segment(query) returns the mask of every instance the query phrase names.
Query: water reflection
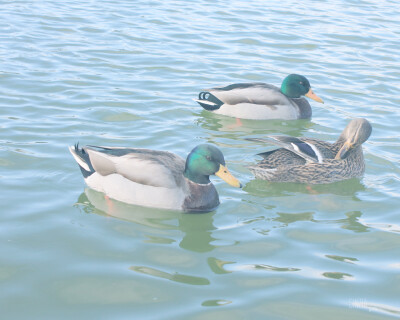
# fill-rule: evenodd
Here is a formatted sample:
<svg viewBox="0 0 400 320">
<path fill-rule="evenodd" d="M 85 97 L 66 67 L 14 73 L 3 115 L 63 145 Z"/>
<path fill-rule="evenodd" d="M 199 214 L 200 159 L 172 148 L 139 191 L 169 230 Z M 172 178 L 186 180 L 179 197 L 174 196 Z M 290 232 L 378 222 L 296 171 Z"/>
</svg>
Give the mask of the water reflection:
<svg viewBox="0 0 400 320">
<path fill-rule="evenodd" d="M 201 305 L 205 307 L 212 307 L 223 306 L 232 303 L 232 301 L 223 299 L 215 299 L 213 300 L 207 300 L 203 302 L 202 303 Z"/>
<path fill-rule="evenodd" d="M 400 233 L 400 225 L 396 224 L 380 223 L 369 223 L 361 219 L 359 219 L 359 223 L 361 223 L 367 227 L 377 229 L 382 231 L 389 232 Z"/>
<path fill-rule="evenodd" d="M 354 211 L 346 213 L 347 219 L 339 220 L 343 222 L 342 227 L 344 229 L 350 230 L 356 232 L 368 232 L 370 228 L 359 221 L 359 219 L 362 215 L 362 212 L 358 211 Z"/>
<path fill-rule="evenodd" d="M 149 275 L 152 276 L 166 279 L 171 281 L 188 284 L 193 285 L 209 285 L 210 281 L 206 278 L 187 275 L 176 273 L 170 273 L 155 269 L 155 268 L 146 267 L 142 266 L 133 266 L 129 268 L 129 269 L 136 272 Z"/>
<path fill-rule="evenodd" d="M 214 257 L 210 257 L 207 261 L 210 268 L 215 274 L 225 274 L 233 272 L 225 269 L 225 265 L 230 264 L 235 264 L 235 262 L 231 261 L 225 261 Z"/>
<path fill-rule="evenodd" d="M 199 214 L 181 214 L 179 221 L 179 228 L 185 235 L 180 243 L 180 247 L 187 250 L 199 252 L 205 252 L 212 251 L 215 247 L 210 243 L 217 239 L 212 237 L 212 231 L 216 229 L 213 224 L 213 218 L 214 212 L 209 213 Z"/>
<path fill-rule="evenodd" d="M 245 264 L 247 265 L 242 265 L 237 267 L 237 269 L 242 270 L 268 271 L 283 272 L 292 272 L 301 271 L 301 269 L 300 268 L 290 267 L 279 267 L 270 265 L 262 264 Z"/>
<path fill-rule="evenodd" d="M 333 220 L 319 220 L 314 218 L 315 212 L 291 213 L 281 213 L 277 212 L 277 217 L 271 218 L 272 221 L 276 221 L 281 223 L 281 227 L 287 227 L 289 224 L 300 221 L 308 221 L 316 223 L 329 224 L 338 224 L 341 228 L 356 232 L 369 232 L 370 226 L 361 222 L 359 218 L 362 216 L 362 212 L 358 211 L 345 212 L 346 218 Z"/>
<path fill-rule="evenodd" d="M 330 279 L 339 280 L 353 280 L 354 278 L 354 276 L 350 274 L 341 272 L 323 272 L 322 275 L 323 276 Z"/>
<path fill-rule="evenodd" d="M 130 205 L 107 198 L 103 193 L 97 192 L 87 187 L 84 192 L 79 197 L 76 204 L 83 204 L 82 209 L 85 213 L 95 213 L 104 216 L 111 216 L 116 218 L 133 222 L 146 226 L 158 229 L 177 229 L 173 222 L 178 218 L 180 214 L 179 212 L 163 210 L 155 210 L 151 208 Z"/>
<path fill-rule="evenodd" d="M 362 212 L 360 211 L 351 211 L 345 213 L 346 217 L 347 218 L 332 220 L 313 220 L 313 222 L 327 224 L 335 224 L 340 225 L 341 228 L 356 232 L 367 232 L 371 229 L 368 225 L 364 224 L 360 221 L 360 217 L 362 216 Z"/>
<path fill-rule="evenodd" d="M 397 306 L 379 303 L 372 302 L 368 301 L 365 299 L 357 299 L 359 300 L 355 300 L 351 301 L 351 305 L 355 308 L 365 309 L 369 312 L 374 311 L 391 316 L 398 317 L 400 316 L 400 308 Z"/>
<path fill-rule="evenodd" d="M 276 197 L 293 196 L 299 193 L 315 195 L 322 194 L 332 194 L 340 196 L 350 196 L 354 201 L 361 201 L 356 194 L 365 190 L 365 186 L 361 183 L 359 179 L 355 178 L 347 180 L 328 184 L 314 185 L 295 183 L 288 183 L 272 182 L 256 179 L 252 180 L 246 184 L 243 190 L 254 196 L 263 197 L 270 196 Z"/>
<path fill-rule="evenodd" d="M 283 224 L 283 226 L 287 226 L 291 223 L 297 222 L 300 221 L 314 221 L 314 212 L 294 213 L 281 213 L 277 212 L 277 217 L 271 219 L 275 221 L 279 222 Z"/>
<path fill-rule="evenodd" d="M 328 258 L 339 261 L 351 264 L 358 262 L 358 259 L 356 258 L 351 257 L 347 257 L 336 255 L 324 255 Z"/>
<path fill-rule="evenodd" d="M 177 211 L 156 209 L 130 205 L 110 199 L 106 198 L 103 193 L 97 192 L 87 187 L 84 192 L 79 197 L 76 204 L 83 204 L 82 209 L 85 213 L 94 213 L 105 216 L 110 216 L 152 228 L 152 231 L 157 230 L 178 230 L 182 232 L 183 236 L 179 244 L 180 247 L 187 250 L 197 252 L 206 252 L 211 251 L 216 247 L 210 243 L 217 239 L 212 237 L 212 233 L 216 228 L 213 224 L 213 216 L 215 212 L 204 213 L 200 214 L 187 214 Z M 172 239 L 152 234 L 148 236 L 147 242 L 163 243 L 168 244 L 176 241 L 176 239 Z"/>
<path fill-rule="evenodd" d="M 241 124 L 238 123 L 236 118 L 218 115 L 204 110 L 199 115 L 197 122 L 198 125 L 205 129 L 216 132 L 237 133 L 243 136 L 243 133 L 250 134 L 259 134 L 266 135 L 274 133 L 284 134 L 294 136 L 302 136 L 304 132 L 306 132 L 314 127 L 314 123 L 308 120 L 298 120 L 294 121 L 280 120 L 248 120 L 242 119 L 240 120 Z"/>
</svg>

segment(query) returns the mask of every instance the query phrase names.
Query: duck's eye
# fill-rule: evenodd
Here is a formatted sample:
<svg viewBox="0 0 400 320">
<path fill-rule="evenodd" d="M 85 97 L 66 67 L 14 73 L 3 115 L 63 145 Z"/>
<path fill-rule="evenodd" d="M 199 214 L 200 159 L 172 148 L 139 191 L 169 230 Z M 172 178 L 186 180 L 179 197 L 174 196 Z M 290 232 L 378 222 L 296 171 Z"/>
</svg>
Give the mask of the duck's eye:
<svg viewBox="0 0 400 320">
<path fill-rule="evenodd" d="M 210 161 L 211 161 L 211 157 L 210 156 L 206 156 L 206 159 Z"/>
<path fill-rule="evenodd" d="M 303 82 L 302 81 L 298 82 L 302 85 L 303 85 Z"/>
</svg>

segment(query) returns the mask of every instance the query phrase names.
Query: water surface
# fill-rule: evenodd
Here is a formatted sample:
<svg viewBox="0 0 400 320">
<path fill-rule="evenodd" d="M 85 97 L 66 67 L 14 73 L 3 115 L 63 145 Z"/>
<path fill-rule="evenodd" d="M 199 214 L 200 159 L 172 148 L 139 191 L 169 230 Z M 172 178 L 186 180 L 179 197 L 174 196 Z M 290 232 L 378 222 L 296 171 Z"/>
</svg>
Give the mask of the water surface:
<svg viewBox="0 0 400 320">
<path fill-rule="evenodd" d="M 120 319 L 376 319 L 400 317 L 400 226 L 399 203 L 400 118 L 398 90 L 400 86 L 400 7 L 397 1 L 232 1 L 228 2 L 202 1 L 20 1 L 0 2 L 0 176 L 2 207 L 0 218 L 0 310 L 6 319 L 69 319 L 73 318 Z M 135 207 L 116 202 L 106 203 L 102 194 L 86 189 L 76 164 L 66 147 L 78 141 L 83 144 L 143 147 L 172 151 L 184 157 L 197 143 L 215 143 L 224 152 L 230 170 L 246 185 L 242 190 L 232 188 L 217 178 L 213 180 L 220 194 L 222 205 L 213 212 L 199 215 Z M 244 139 L 280 133 L 296 136 L 309 136 L 334 141 L 349 120 L 356 117 L 365 117 L 373 124 L 373 135 L 365 144 L 366 172 L 363 178 L 310 188 L 304 185 L 271 183 L 255 180 L 245 166 L 256 161 L 255 154 L 269 148 Z M 313 116 L 312 121 L 243 121 L 243 127 L 234 127 L 235 119 L 214 115 L 202 110 L 193 100 L 202 88 L 239 82 L 262 81 L 278 85 L 288 73 L 301 73 L 309 79 L 315 92 L 326 101 L 324 105 L 312 102 Z"/>
</svg>

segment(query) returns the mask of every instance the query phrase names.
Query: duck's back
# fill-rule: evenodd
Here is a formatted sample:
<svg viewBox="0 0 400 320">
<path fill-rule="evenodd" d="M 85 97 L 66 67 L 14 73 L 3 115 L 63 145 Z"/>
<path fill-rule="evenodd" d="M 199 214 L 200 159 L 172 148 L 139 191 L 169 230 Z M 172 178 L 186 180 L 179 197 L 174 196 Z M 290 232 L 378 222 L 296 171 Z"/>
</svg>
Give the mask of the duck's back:
<svg viewBox="0 0 400 320">
<path fill-rule="evenodd" d="M 185 161 L 181 157 L 169 152 L 145 149 L 105 147 L 90 146 L 79 149 L 77 146 L 71 151 L 80 166 L 85 179 L 86 184 L 93 189 L 104 193 L 111 198 L 120 201 L 131 204 L 168 209 L 176 209 L 181 210 L 188 191 L 183 173 L 185 165 Z M 82 161 L 86 161 L 86 165 L 81 166 Z"/>
<path fill-rule="evenodd" d="M 95 171 L 101 175 L 118 174 L 135 183 L 151 186 L 169 188 L 174 188 L 180 186 L 183 180 L 183 173 L 185 165 L 185 160 L 171 152 L 154 150 L 149 149 L 131 148 L 105 147 L 89 146 L 84 148 L 89 156 L 92 165 Z"/>
<path fill-rule="evenodd" d="M 218 87 L 210 89 L 208 91 L 227 104 L 234 105 L 241 103 L 246 103 L 265 104 L 267 103 L 271 105 L 282 104 L 287 103 L 287 99 L 280 91 L 278 87 L 269 84 L 263 83 L 239 83 L 222 87 Z"/>
<path fill-rule="evenodd" d="M 222 87 L 209 89 L 208 92 L 224 103 L 219 108 L 213 111 L 214 113 L 246 119 L 285 119 L 287 120 L 311 117 L 311 107 L 306 99 L 302 98 L 294 99 L 289 98 L 282 93 L 279 88 L 273 85 L 264 83 L 240 83 Z"/>
</svg>

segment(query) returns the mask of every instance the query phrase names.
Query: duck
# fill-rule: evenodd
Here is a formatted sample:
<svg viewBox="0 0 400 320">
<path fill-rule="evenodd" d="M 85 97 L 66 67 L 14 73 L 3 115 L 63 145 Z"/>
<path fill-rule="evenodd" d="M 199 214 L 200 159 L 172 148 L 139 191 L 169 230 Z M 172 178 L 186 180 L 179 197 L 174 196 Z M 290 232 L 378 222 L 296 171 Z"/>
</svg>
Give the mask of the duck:
<svg viewBox="0 0 400 320">
<path fill-rule="evenodd" d="M 191 151 L 185 160 L 179 156 L 168 151 L 162 151 L 138 148 L 110 147 L 88 145 L 81 148 L 78 143 L 68 148 L 79 166 L 85 182 L 92 189 L 104 193 L 106 197 L 126 203 L 141 206 L 189 212 L 204 212 L 213 210 L 220 204 L 218 193 L 215 187 L 209 179 L 209 175 L 216 175 L 234 187 L 241 187 L 240 182 L 226 168 L 223 154 L 218 148 L 210 144 L 200 144 Z"/>
<path fill-rule="evenodd" d="M 197 102 L 206 110 L 213 112 L 213 113 L 242 119 L 259 120 L 280 119 L 285 120 L 310 119 L 312 115 L 312 110 L 310 104 L 303 96 L 324 104 L 323 100 L 314 93 L 307 78 L 298 74 L 289 74 L 283 81 L 280 89 L 273 85 L 265 83 L 241 83 L 207 89 L 199 93 L 198 99 L 193 99 Z"/>
<path fill-rule="evenodd" d="M 287 136 L 270 136 L 266 139 L 258 138 L 247 138 L 247 140 L 272 144 L 280 147 L 280 148 L 258 154 L 263 158 L 258 164 L 247 166 L 256 178 L 276 182 L 290 182 L 312 184 L 325 184 L 362 176 L 365 170 L 365 166 L 362 145 L 370 136 L 372 131 L 372 127 L 368 120 L 362 118 L 358 118 L 350 121 L 340 135 L 336 142 L 331 143 L 316 139 L 306 138 L 299 138 Z"/>
</svg>

